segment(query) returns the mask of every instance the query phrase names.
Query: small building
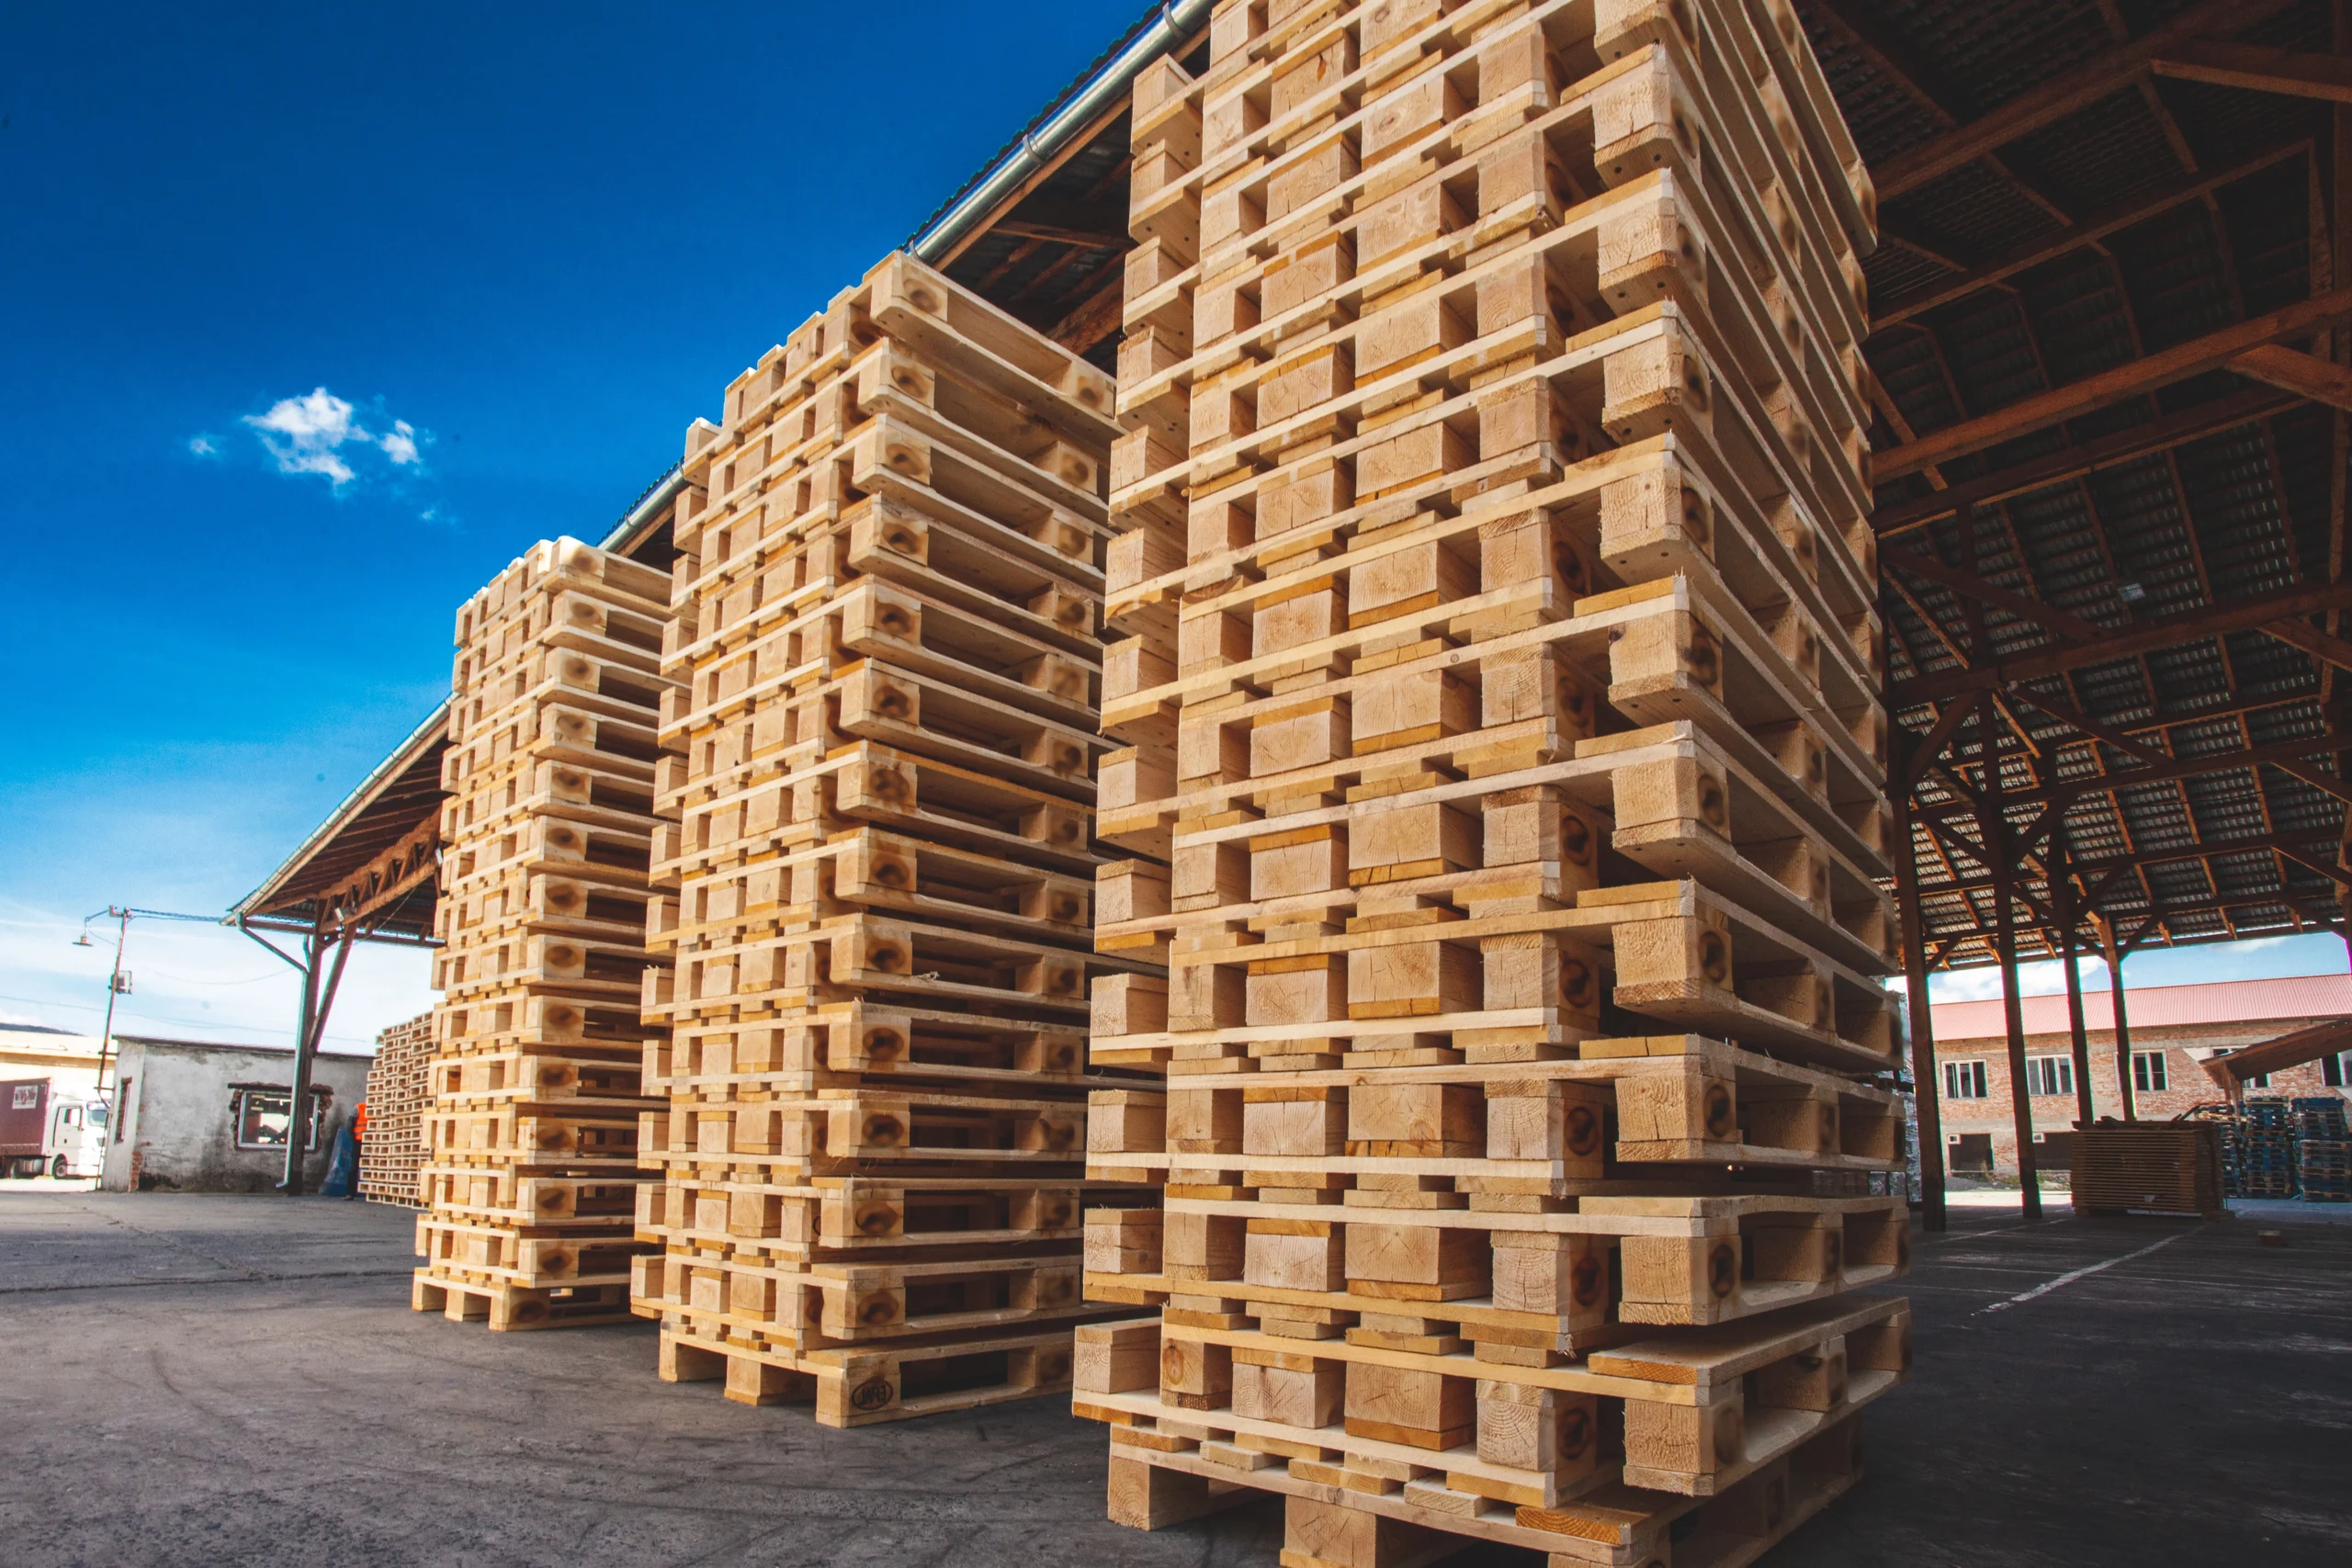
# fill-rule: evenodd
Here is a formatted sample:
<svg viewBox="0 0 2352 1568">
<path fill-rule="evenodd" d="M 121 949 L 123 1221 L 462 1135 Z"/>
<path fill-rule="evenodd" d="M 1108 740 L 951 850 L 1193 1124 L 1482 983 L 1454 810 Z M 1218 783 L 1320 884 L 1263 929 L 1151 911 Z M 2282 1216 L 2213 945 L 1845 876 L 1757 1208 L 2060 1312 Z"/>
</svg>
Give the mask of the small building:
<svg viewBox="0 0 2352 1568">
<path fill-rule="evenodd" d="M 96 1096 L 100 1054 L 99 1039 L 45 1025 L 12 1023 L 0 1025 L 0 1080 L 49 1079 L 61 1099 L 89 1100 Z"/>
<path fill-rule="evenodd" d="M 293 1049 L 117 1035 L 117 1113 L 100 1185 L 109 1190 L 267 1191 L 282 1179 L 288 1137 L 296 1135 L 292 1102 Z M 350 1119 L 364 1092 L 369 1055 L 322 1052 L 314 1056 L 309 1109 L 300 1132 L 306 1143 L 305 1180 L 312 1191 L 324 1178 L 336 1134 Z"/>
<path fill-rule="evenodd" d="M 2352 1016 L 2352 975 L 2338 974 L 2130 989 L 2127 996 L 2133 1110 L 2142 1120 L 2167 1120 L 2192 1107 L 2224 1098 L 2201 1062 L 2311 1026 Z M 2018 1168 L 2003 1001 L 1997 998 L 1934 1005 L 1932 1015 L 1947 1168 L 1955 1174 L 2014 1174 Z M 2072 1133 L 2078 1112 L 2067 1001 L 2063 994 L 2022 998 L 2027 1067 L 2038 1168 L 2070 1168 Z M 2086 987 L 2083 998 L 2095 1116 L 2121 1115 L 2122 1101 L 2109 991 Z M 2251 1093 L 2344 1096 L 2352 1074 L 2352 1052 L 2276 1074 L 2248 1086 Z"/>
</svg>

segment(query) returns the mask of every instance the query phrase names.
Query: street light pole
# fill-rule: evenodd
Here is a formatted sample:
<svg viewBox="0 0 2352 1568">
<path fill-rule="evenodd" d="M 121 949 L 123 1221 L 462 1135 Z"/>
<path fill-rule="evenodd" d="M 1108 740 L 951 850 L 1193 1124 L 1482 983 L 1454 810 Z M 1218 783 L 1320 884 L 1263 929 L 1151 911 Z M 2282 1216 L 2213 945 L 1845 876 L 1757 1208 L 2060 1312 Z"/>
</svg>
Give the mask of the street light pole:
<svg viewBox="0 0 2352 1568">
<path fill-rule="evenodd" d="M 213 917 L 109 905 L 105 910 L 85 917 L 82 932 L 71 945 L 85 947 L 95 945 L 90 942 L 87 928 L 92 920 L 113 918 L 118 923 L 118 939 L 108 982 L 108 999 L 105 1011 L 96 1089 L 99 1099 L 109 1106 L 110 1119 L 113 1112 L 112 1101 L 106 1099 L 106 1078 L 112 1056 L 111 1025 L 118 996 L 127 993 L 122 965 L 129 920 L 136 916 L 206 924 L 218 924 Z"/>
<path fill-rule="evenodd" d="M 118 919 L 118 941 L 108 981 L 108 997 L 101 1037 L 101 1047 L 95 1088 L 96 1096 L 109 1106 L 109 1119 L 112 1114 L 112 1102 L 107 1097 L 106 1079 L 111 1055 L 111 1024 L 116 1000 L 122 988 L 121 963 L 127 936 L 127 926 L 132 913 L 130 908 L 109 906 L 104 915 Z"/>
</svg>

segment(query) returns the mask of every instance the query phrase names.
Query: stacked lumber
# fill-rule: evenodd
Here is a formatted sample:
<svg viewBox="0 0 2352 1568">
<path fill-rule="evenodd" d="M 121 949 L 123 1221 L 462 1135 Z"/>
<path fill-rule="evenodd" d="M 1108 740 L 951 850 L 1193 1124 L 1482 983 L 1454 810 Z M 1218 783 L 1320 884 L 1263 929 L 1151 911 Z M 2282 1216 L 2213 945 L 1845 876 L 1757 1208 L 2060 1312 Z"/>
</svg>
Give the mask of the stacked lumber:
<svg viewBox="0 0 2352 1568">
<path fill-rule="evenodd" d="M 2078 1214 L 2111 1214 L 2140 1211 L 2217 1218 L 2227 1213 L 2222 1125 L 2209 1121 L 2128 1122 L 2104 1119 L 2076 1129 L 2070 1182 L 2072 1201 Z"/>
<path fill-rule="evenodd" d="M 1480 1539 L 1586 1562 L 1744 1562 L 1854 1482 L 1860 1409 L 1905 1375 L 1910 1314 L 1900 1298 L 1856 1295 L 1908 1267 L 1893 1004 L 1884 740 L 1860 358 L 1871 193 L 1792 13 L 1768 0 L 1227 0 L 1215 11 L 1204 75 L 1161 61 L 1139 79 L 1113 521 L 1105 691 L 1102 840 L 1168 865 L 1165 906 L 1102 925 L 1102 944 L 1166 943 L 1167 987 L 1095 1011 L 1094 1062 L 1162 1064 L 1165 1093 L 1097 1096 L 1089 1168 L 1164 1188 L 1165 1209 L 1089 1215 L 1090 1294 L 1163 1302 L 1159 1315 L 1080 1330 L 1076 1408 L 1112 1426 L 1112 1517 L 1148 1529 L 1261 1490 L 1289 1496 L 1288 1564 L 1394 1568 Z"/>
<path fill-rule="evenodd" d="M 640 1191 L 637 1235 L 663 1249 L 635 1265 L 633 1307 L 661 1321 L 661 1376 L 724 1382 L 727 1397 L 750 1404 L 814 1399 L 820 1422 L 846 1427 L 1065 1390 L 1082 1301 L 1080 1245 L 1087 1189 L 1083 1141 L 1088 1090 L 1117 1082 L 1084 1061 L 1090 980 L 1151 971 L 1148 960 L 1091 954 L 1101 596 L 1112 379 L 905 254 L 888 257 L 728 386 L 722 423 L 689 432 L 673 573 L 676 626 L 664 667 L 679 684 L 661 728 L 663 838 L 650 936 L 675 959 L 648 1010 L 668 1032 L 647 1047 L 646 1081 L 669 1105 L 645 1121 L 643 1156 L 663 1178 Z"/>
<path fill-rule="evenodd" d="M 366 1201 L 419 1208 L 419 1171 L 423 1163 L 422 1116 L 429 1099 L 429 1069 L 433 1050 L 433 1016 L 429 1012 L 380 1032 L 367 1082 L 368 1127 L 359 1147 L 358 1189 Z"/>
<path fill-rule="evenodd" d="M 667 573 L 566 537 L 537 546 L 459 609 L 443 814 L 434 1050 L 417 1238 L 413 1305 L 506 1330 L 625 1320 L 635 1200 L 641 1089 L 646 973 L 664 967 L 646 945 L 656 729 L 668 682 L 659 670 L 669 617 Z"/>
</svg>

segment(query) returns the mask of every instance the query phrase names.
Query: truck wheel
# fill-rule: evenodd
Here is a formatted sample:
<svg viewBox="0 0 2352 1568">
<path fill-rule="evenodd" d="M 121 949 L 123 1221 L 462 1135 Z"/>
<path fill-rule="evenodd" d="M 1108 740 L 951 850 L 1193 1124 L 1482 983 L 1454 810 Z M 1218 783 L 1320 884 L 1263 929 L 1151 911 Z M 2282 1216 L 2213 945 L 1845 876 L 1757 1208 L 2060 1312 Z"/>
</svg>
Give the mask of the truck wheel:
<svg viewBox="0 0 2352 1568">
<path fill-rule="evenodd" d="M 51 1166 L 51 1175 L 57 1179 L 65 1179 L 69 1173 L 69 1164 L 66 1156 L 61 1154 L 53 1157 Z"/>
</svg>

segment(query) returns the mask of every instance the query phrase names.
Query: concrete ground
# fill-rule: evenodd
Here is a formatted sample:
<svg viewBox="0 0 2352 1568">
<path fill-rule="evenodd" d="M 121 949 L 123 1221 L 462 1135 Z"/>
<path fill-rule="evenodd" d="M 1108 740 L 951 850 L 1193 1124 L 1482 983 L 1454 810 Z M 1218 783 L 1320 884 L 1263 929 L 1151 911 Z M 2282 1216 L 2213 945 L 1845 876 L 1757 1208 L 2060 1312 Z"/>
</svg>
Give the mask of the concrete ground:
<svg viewBox="0 0 2352 1568">
<path fill-rule="evenodd" d="M 1103 1431 L 1046 1401 L 840 1433 L 818 1427 L 804 1408 L 731 1405 L 711 1386 L 659 1383 L 650 1325 L 502 1336 L 407 1311 L 408 1214 L 331 1201 L 0 1190 L 0 1561 L 14 1568 L 198 1564 L 611 1568 L 615 1565 L 955 1564 L 956 1568 L 1272 1568 L 1281 1539 L 1278 1503 L 1148 1536 L 1102 1519 Z M 2271 1216 L 2220 1222 L 2044 1220 L 1964 1205 L 1946 1235 L 1919 1237 L 1912 1278 L 1919 1357 L 1912 1382 L 1869 1412 L 1870 1470 L 1858 1488 L 1771 1556 L 1773 1568 L 2211 1564 L 2341 1565 L 2352 1551 L 2352 1229 Z M 1535 1564 L 1532 1554 L 1471 1551 L 1457 1564 Z"/>
</svg>

